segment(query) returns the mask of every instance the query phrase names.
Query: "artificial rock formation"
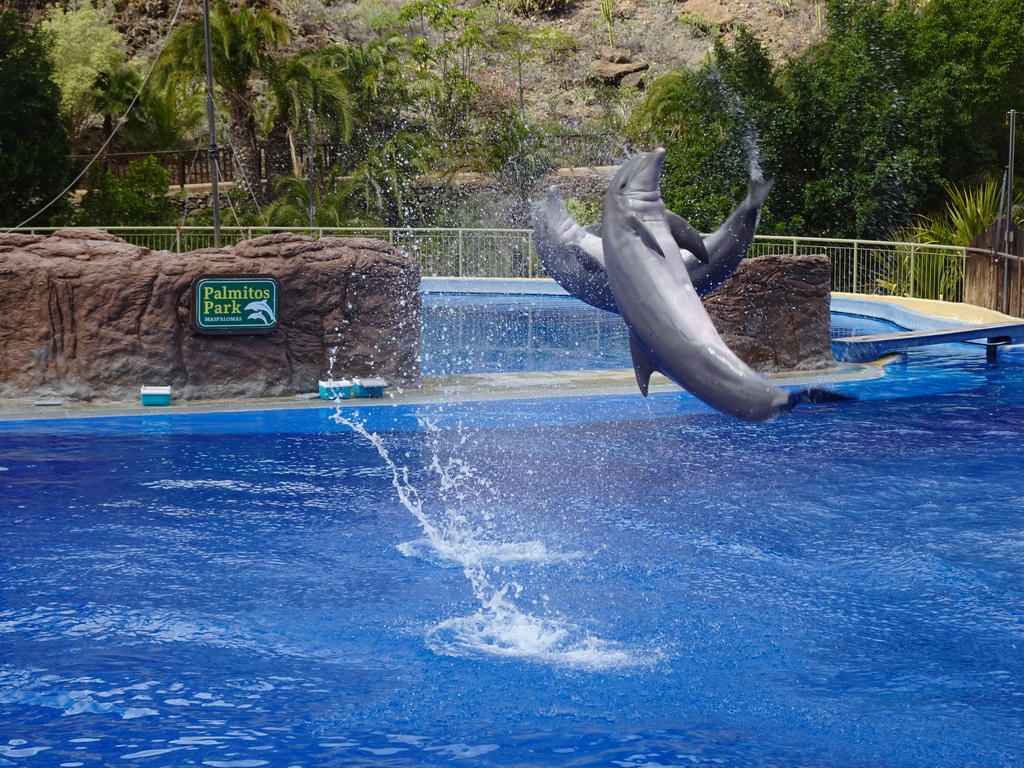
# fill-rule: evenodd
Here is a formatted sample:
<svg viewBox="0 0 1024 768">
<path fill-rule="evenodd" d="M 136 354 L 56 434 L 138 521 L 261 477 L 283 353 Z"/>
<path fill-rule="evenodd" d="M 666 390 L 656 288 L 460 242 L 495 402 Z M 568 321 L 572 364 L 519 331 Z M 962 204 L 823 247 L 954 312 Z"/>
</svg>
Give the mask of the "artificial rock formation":
<svg viewBox="0 0 1024 768">
<path fill-rule="evenodd" d="M 171 385 L 176 400 L 280 396 L 316 391 L 318 379 L 377 375 L 396 385 L 419 386 L 420 315 L 419 270 L 414 258 L 384 242 L 369 239 L 325 238 L 318 240 L 293 234 L 274 234 L 227 247 L 180 254 L 134 246 L 101 230 L 62 230 L 49 237 L 0 233 L 0 368 L 0 398 L 59 396 L 79 400 L 138 400 L 141 385 Z M 279 284 L 279 326 L 268 335 L 203 336 L 190 325 L 191 286 L 196 277 L 209 274 L 265 274 L 275 276 Z"/>
<path fill-rule="evenodd" d="M 704 305 L 727 345 L 745 362 L 756 370 L 765 372 L 821 369 L 835 365 L 831 349 L 830 290 L 830 263 L 827 255 L 768 255 L 743 260 L 730 278 L 704 300 Z"/>
</svg>

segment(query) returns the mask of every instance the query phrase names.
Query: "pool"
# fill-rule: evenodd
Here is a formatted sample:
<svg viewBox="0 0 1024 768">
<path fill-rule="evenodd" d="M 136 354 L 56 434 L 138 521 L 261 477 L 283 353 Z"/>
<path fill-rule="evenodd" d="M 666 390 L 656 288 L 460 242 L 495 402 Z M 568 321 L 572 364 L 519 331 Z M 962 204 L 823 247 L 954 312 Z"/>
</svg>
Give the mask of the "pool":
<svg viewBox="0 0 1024 768">
<path fill-rule="evenodd" d="M 618 315 L 586 307 L 570 296 L 428 293 L 423 296 L 423 335 L 422 368 L 425 375 L 439 375 L 525 371 L 602 370 L 632 367 L 625 327 Z M 899 330 L 893 322 L 842 312 L 832 312 L 833 338 Z"/>
<path fill-rule="evenodd" d="M 879 379 L 841 384 L 857 403 L 801 408 L 770 424 L 749 425 L 719 415 L 675 393 L 448 404 L 358 406 L 342 413 L 356 428 L 338 422 L 332 409 L 0 423 L 0 765 L 45 766 L 690 766 L 1017 766 L 1024 752 L 1024 488 L 1015 470 L 1024 464 L 1024 367 L 1012 353 L 991 369 L 977 347 L 952 345 L 913 352 Z"/>
</svg>

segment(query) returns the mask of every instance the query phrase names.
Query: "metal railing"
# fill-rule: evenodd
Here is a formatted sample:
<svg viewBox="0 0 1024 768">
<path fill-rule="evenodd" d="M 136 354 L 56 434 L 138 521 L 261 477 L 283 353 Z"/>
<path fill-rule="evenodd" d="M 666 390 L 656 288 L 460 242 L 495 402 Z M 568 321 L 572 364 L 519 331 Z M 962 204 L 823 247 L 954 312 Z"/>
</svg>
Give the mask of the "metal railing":
<svg viewBox="0 0 1024 768">
<path fill-rule="evenodd" d="M 964 299 L 966 247 L 901 242 L 797 237 L 763 236 L 758 235 L 750 251 L 749 256 L 772 254 L 826 254 L 831 260 L 831 291 L 931 299 L 960 302 Z"/>
<path fill-rule="evenodd" d="M 831 287 L 833 291 L 936 299 L 957 302 L 963 300 L 966 248 L 898 242 L 767 236 L 758 235 L 751 249 L 750 256 L 773 254 L 826 254 L 832 263 Z M 397 245 L 417 257 L 423 276 L 522 278 L 547 276 L 533 248 L 532 230 L 524 229 L 354 227 L 320 228 L 221 227 L 222 242 L 226 245 L 275 232 L 293 232 L 318 238 L 327 236 L 375 238 Z M 129 242 L 155 250 L 182 252 L 213 246 L 212 227 L 110 227 L 106 230 Z M 23 228 L 19 232 L 49 234 L 54 228 Z"/>
</svg>

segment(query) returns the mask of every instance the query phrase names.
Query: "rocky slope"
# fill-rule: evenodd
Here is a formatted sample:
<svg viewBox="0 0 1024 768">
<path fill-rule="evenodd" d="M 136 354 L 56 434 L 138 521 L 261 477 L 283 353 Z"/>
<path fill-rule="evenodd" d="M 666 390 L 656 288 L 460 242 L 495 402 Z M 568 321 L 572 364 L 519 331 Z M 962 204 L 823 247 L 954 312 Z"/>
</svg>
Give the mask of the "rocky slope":
<svg viewBox="0 0 1024 768">
<path fill-rule="evenodd" d="M 528 63 L 525 79 L 529 109 L 534 118 L 573 129 L 593 130 L 620 122 L 646 82 L 664 72 L 681 66 L 695 67 L 706 57 L 717 35 L 732 36 L 741 24 L 753 30 L 777 60 L 801 51 L 823 34 L 824 22 L 821 0 L 612 0 L 612 23 L 610 31 L 602 13 L 602 0 L 573 0 L 563 13 L 536 15 L 518 20 L 529 28 L 548 27 L 562 32 L 578 44 L 566 60 Z M 373 20 L 402 7 L 402 0 L 255 0 L 251 5 L 271 7 L 289 20 L 296 33 L 296 47 L 365 41 L 374 36 Z M 114 0 L 115 22 L 124 35 L 131 55 L 150 55 L 160 47 L 177 6 L 174 0 Z M 618 56 L 640 65 L 639 74 L 626 80 L 611 78 L 616 89 L 600 88 L 607 80 L 593 70 L 606 48 L 618 49 Z M 19 8 L 37 21 L 49 3 L 38 0 L 10 0 L 4 5 Z M 178 23 L 201 14 L 199 0 L 184 0 Z M 511 88 L 511 75 L 497 63 L 487 75 L 494 81 Z M 458 0 L 465 4 L 479 4 L 485 0 Z"/>
</svg>

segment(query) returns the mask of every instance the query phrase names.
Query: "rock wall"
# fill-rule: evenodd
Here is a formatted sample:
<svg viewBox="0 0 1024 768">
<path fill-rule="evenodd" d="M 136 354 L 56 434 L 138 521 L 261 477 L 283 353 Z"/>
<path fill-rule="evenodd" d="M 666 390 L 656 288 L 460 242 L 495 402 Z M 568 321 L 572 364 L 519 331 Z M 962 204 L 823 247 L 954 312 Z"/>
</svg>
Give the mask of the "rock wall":
<svg viewBox="0 0 1024 768">
<path fill-rule="evenodd" d="M 0 233 L 0 386 L 0 398 L 58 396 L 81 400 L 137 400 L 142 385 L 171 385 L 175 400 L 283 396 L 314 391 L 331 368 L 336 376 L 379 376 L 397 385 L 419 386 L 420 321 L 419 269 L 413 257 L 381 241 L 330 237 L 319 240 L 288 233 L 270 235 L 228 247 L 177 254 L 134 246 L 101 230 L 63 230 L 50 237 Z M 272 274 L 280 283 L 278 327 L 268 335 L 203 336 L 193 331 L 190 323 L 191 285 L 200 274 Z"/>
<path fill-rule="evenodd" d="M 704 300 L 705 307 L 728 346 L 753 369 L 766 372 L 789 370 L 815 370 L 835 365 L 831 349 L 830 288 L 830 261 L 826 255 L 767 255 L 744 260 L 730 278 Z"/>
</svg>

